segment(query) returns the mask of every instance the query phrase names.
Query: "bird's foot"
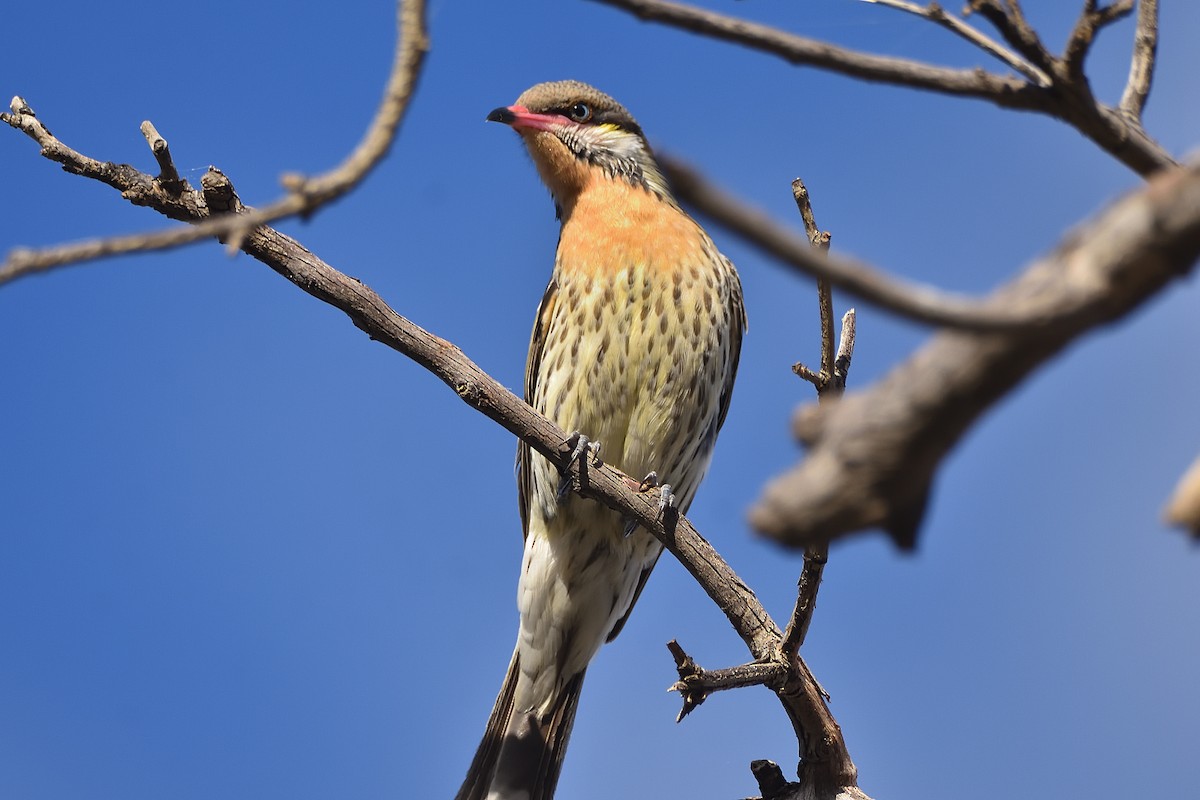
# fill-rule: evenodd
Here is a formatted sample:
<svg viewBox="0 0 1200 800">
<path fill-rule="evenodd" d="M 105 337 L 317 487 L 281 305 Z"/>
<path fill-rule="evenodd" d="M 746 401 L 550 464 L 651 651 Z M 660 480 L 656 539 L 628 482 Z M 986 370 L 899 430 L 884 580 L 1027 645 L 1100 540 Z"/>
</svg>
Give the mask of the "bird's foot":
<svg viewBox="0 0 1200 800">
<path fill-rule="evenodd" d="M 667 509 L 677 509 L 677 502 L 671 484 L 660 484 L 656 471 L 651 471 L 639 482 L 626 478 L 628 485 L 637 492 L 644 493 L 658 488 L 660 494 L 658 507 L 660 516 L 666 513 Z M 624 534 L 627 539 L 638 527 L 637 520 L 628 517 L 625 522 Z"/>
<path fill-rule="evenodd" d="M 591 463 L 596 466 L 602 465 L 599 455 L 601 447 L 600 441 L 591 442 L 582 432 L 574 431 L 563 444 L 573 449 L 564 467 L 557 492 L 557 502 L 562 503 L 569 494 L 572 486 L 572 478 L 571 467 L 586 453 L 591 454 Z M 587 465 L 586 459 L 582 464 Z"/>
<path fill-rule="evenodd" d="M 660 491 L 659 508 L 660 515 L 664 514 L 669 509 L 677 509 L 677 501 L 672 488 L 670 484 L 663 484 L 659 487 Z"/>
</svg>

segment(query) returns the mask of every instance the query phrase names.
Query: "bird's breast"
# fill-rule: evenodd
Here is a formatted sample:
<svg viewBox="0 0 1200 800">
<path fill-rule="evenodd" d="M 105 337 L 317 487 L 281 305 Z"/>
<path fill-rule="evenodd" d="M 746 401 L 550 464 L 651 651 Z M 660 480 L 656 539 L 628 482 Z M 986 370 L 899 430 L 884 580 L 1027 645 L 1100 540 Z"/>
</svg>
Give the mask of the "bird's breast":
<svg viewBox="0 0 1200 800">
<path fill-rule="evenodd" d="M 567 430 L 579 430 L 603 443 L 603 458 L 627 473 L 640 476 L 653 469 L 665 477 L 693 458 L 708 459 L 704 440 L 718 413 L 718 395 L 728 373 L 728 332 L 741 321 L 730 318 L 737 277 L 700 228 L 677 208 L 648 192 L 619 186 L 581 196 L 563 226 L 555 272 L 557 294 L 548 324 L 538 383 L 539 408 Z"/>
<path fill-rule="evenodd" d="M 705 262 L 707 237 L 695 222 L 674 205 L 653 193 L 619 180 L 596 180 L 576 198 L 564 220 L 558 248 L 556 269 L 561 273 L 598 278 L 611 275 L 631 265 L 639 265 L 667 274 L 668 280 L 671 272 Z"/>
</svg>

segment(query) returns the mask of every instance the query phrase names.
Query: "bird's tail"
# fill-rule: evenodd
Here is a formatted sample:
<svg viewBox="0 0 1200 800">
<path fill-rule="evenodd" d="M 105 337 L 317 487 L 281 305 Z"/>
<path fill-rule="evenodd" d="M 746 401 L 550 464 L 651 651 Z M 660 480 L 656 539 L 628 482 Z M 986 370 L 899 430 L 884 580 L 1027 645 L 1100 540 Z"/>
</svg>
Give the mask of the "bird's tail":
<svg viewBox="0 0 1200 800">
<path fill-rule="evenodd" d="M 514 709 L 514 698 L 520 673 L 518 652 L 514 652 L 505 680 L 486 727 L 484 735 L 455 800 L 552 800 L 573 724 L 584 675 L 582 671 L 568 681 L 549 714 L 543 715 Z"/>
</svg>

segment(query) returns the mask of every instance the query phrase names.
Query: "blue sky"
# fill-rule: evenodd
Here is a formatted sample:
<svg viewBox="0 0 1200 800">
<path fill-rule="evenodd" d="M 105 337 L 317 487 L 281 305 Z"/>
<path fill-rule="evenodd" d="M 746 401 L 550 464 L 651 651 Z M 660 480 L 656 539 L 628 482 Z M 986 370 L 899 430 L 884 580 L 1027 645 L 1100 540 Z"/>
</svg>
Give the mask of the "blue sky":
<svg viewBox="0 0 1200 800">
<path fill-rule="evenodd" d="M 0 288 L 0 798 L 449 798 L 471 757 L 512 649 L 519 542 L 511 436 L 462 404 L 441 383 L 248 258 L 205 245 L 75 267 Z M 1200 450 L 1197 285 L 1187 277 L 1131 317 L 1079 342 L 991 412 L 951 455 L 940 474 L 918 553 L 904 556 L 874 534 L 835 547 L 804 655 L 829 692 L 865 789 L 877 798 L 1189 795 L 1198 783 L 1200 552 L 1157 521 L 1171 485 Z M 393 154 L 357 192 L 307 222 L 282 226 L 333 265 L 373 286 L 396 310 L 456 344 L 500 381 L 519 391 L 532 316 L 551 267 L 556 230 L 551 204 L 513 133 L 483 118 L 536 81 L 572 77 L 596 84 L 629 106 L 657 146 L 700 164 L 713 179 L 799 226 L 788 184 L 801 175 L 836 248 L 913 279 L 977 294 L 997 285 L 1139 179 L 1070 129 L 1040 117 L 831 76 L 582 3 L 464 4 L 435 0 L 429 12 L 433 52 Z M 137 125 L 152 119 L 192 182 L 212 163 L 228 173 L 248 204 L 273 200 L 282 172 L 326 170 L 356 141 L 373 112 L 392 55 L 393 7 L 380 1 L 297 9 L 294 3 L 88 4 L 6 8 L 0 92 L 23 95 L 60 139 L 92 156 L 154 169 Z M 678 565 L 664 558 L 625 631 L 590 670 L 559 794 L 571 798 L 752 795 L 750 759 L 796 760 L 789 726 L 766 690 L 716 696 L 679 726 L 666 641 L 676 637 L 706 667 L 745 661 L 741 641 Z M 780 619 L 789 613 L 801 559 L 756 538 L 743 519 L 764 482 L 800 457 L 786 433 L 790 411 L 813 395 L 787 368 L 817 355 L 816 298 L 805 282 L 715 229 L 716 241 L 741 269 L 750 321 L 734 404 L 692 518 Z M 103 186 L 64 174 L 19 133 L 0 130 L 0 248 L 36 246 L 164 225 Z M 713 3 L 717 7 L 860 48 L 966 66 L 988 62 L 945 32 L 892 11 L 846 0 L 810 0 L 802 4 Z M 1195 102 L 1200 6 L 1167 0 L 1148 129 L 1179 156 L 1200 143 L 1200 107 Z M 930 335 L 842 295 L 837 308 L 860 307 L 852 389 L 877 380 Z M 1088 65 L 1097 95 L 1114 102 L 1125 83 L 1131 24 L 1105 32 Z M 1077 2 L 1026 2 L 1046 41 L 1061 44 Z"/>
</svg>

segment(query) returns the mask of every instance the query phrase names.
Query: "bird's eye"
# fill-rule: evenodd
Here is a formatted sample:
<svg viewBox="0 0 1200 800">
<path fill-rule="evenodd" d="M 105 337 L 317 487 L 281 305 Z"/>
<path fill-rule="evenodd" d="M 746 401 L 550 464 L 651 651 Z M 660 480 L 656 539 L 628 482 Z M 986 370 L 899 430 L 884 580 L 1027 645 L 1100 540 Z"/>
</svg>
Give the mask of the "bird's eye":
<svg viewBox="0 0 1200 800">
<path fill-rule="evenodd" d="M 567 112 L 567 116 L 572 120 L 579 123 L 583 123 L 589 121 L 593 115 L 593 110 L 588 104 L 580 102 L 571 106 Z"/>
</svg>

